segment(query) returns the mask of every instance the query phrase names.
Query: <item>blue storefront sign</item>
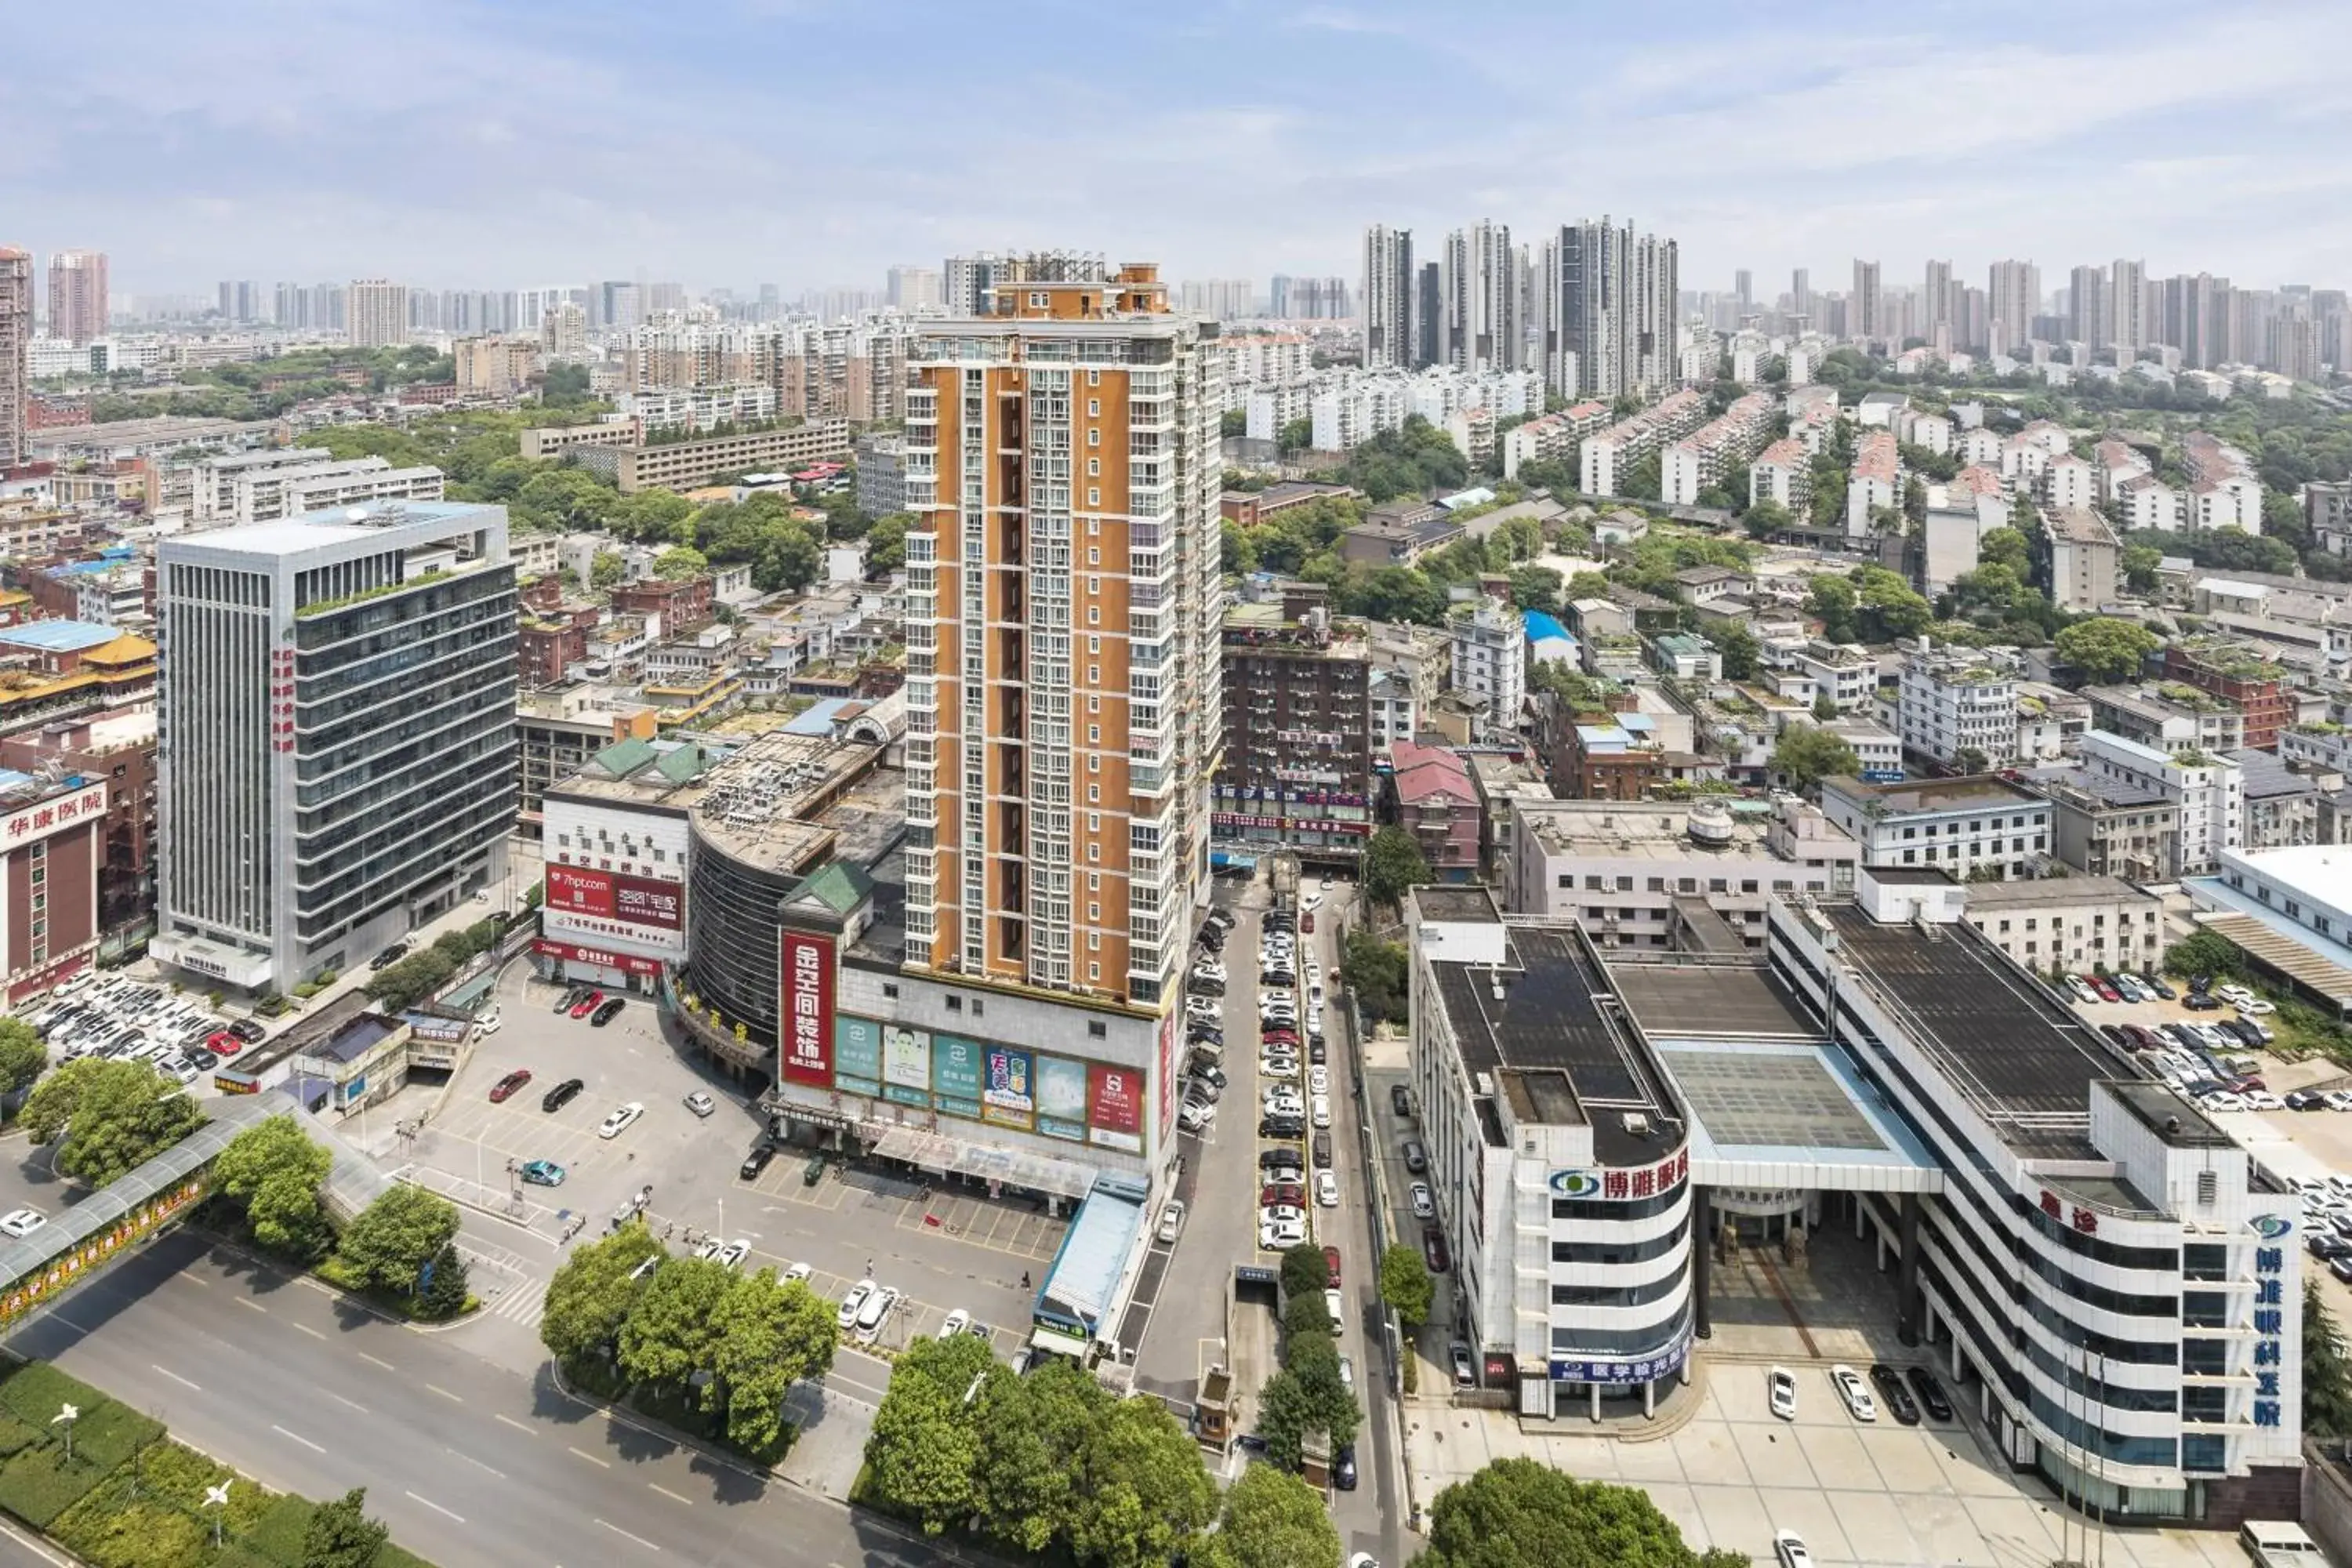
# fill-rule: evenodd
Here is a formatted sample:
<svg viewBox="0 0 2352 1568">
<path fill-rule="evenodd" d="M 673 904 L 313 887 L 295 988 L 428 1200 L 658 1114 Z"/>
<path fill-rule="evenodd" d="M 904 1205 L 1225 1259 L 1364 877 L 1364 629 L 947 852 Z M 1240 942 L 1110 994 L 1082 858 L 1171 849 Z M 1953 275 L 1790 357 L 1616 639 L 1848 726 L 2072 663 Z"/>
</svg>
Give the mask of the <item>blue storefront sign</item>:
<svg viewBox="0 0 2352 1568">
<path fill-rule="evenodd" d="M 1554 1382 L 1625 1385 L 1648 1382 L 1678 1372 L 1687 1359 L 1690 1342 L 1685 1340 L 1651 1358 L 1630 1362 L 1554 1359 L 1549 1364 L 1550 1375 Z"/>
</svg>

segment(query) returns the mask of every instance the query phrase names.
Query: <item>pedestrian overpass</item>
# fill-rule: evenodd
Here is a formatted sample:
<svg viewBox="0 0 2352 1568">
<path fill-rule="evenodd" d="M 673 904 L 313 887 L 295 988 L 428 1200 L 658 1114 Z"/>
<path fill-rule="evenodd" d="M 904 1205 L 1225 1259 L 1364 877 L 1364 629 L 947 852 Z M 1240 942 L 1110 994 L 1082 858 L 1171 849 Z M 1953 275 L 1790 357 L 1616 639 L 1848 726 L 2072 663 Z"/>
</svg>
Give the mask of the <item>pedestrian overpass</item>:
<svg viewBox="0 0 2352 1568">
<path fill-rule="evenodd" d="M 5 1331 L 133 1247 L 184 1217 L 211 1189 L 210 1170 L 222 1151 L 245 1130 L 274 1116 L 290 1115 L 311 1140 L 330 1151 L 332 1163 L 320 1199 L 329 1212 L 346 1222 L 392 1184 L 390 1179 L 330 1127 L 277 1090 L 256 1095 L 226 1097 L 203 1104 L 210 1120 L 181 1141 L 113 1183 L 62 1210 L 26 1237 L 0 1240 L 0 1332 Z"/>
</svg>

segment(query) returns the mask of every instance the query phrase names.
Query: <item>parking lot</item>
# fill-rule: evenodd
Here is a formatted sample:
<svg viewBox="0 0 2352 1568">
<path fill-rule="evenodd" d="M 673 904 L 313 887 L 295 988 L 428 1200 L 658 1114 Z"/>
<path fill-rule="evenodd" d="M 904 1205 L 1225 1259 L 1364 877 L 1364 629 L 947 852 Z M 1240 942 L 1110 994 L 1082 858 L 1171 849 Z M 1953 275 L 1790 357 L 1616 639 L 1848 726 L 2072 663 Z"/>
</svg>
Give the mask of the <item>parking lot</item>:
<svg viewBox="0 0 2352 1568">
<path fill-rule="evenodd" d="M 200 996 L 175 992 L 163 983 L 138 981 L 128 974 L 86 972 L 27 1011 L 25 1018 L 50 1046 L 52 1059 L 60 1061 L 87 1054 L 147 1060 L 187 1086 L 196 1087 L 206 1072 L 226 1058 L 233 1067 L 236 1050 L 218 1052 L 205 1048 L 206 1041 L 227 1031 L 229 1020 L 212 1012 Z"/>
<path fill-rule="evenodd" d="M 482 1038 L 447 1091 L 415 1085 L 348 1128 L 416 1181 L 504 1222 L 505 1258 L 523 1278 L 488 1306 L 483 1352 L 512 1364 L 537 1364 L 536 1326 L 546 1279 L 560 1263 L 575 1225 L 580 1241 L 602 1236 L 645 1186 L 653 1188 L 646 1215 L 677 1254 L 705 1236 L 750 1243 L 747 1268 L 809 1266 L 812 1289 L 837 1301 L 859 1278 L 872 1278 L 904 1293 L 881 1338 L 885 1346 L 935 1331 L 957 1309 L 988 1325 L 1000 1353 L 1009 1354 L 1025 1339 L 1034 1280 L 1055 1255 L 1066 1225 L 1023 1203 L 991 1201 L 979 1191 L 926 1185 L 827 1160 L 816 1185 L 804 1184 L 808 1157 L 786 1149 L 749 1182 L 740 1174 L 746 1155 L 767 1130 L 737 1089 L 667 1037 L 651 999 L 635 996 L 603 1027 L 553 1010 L 567 988 L 544 983 L 517 963 L 499 983 L 499 1030 Z M 550 1160 L 565 1170 L 561 1186 L 526 1185 L 508 1164 Z M 614 1138 L 599 1137 L 599 1125 L 617 1105 L 641 1103 L 645 1114 Z M 489 1101 L 489 1089 L 515 1069 L 529 1070 L 531 1080 L 500 1104 Z M 555 1112 L 541 1109 L 547 1090 L 575 1076 L 584 1088 Z M 700 1117 L 684 1102 L 694 1092 L 709 1096 L 712 1113 Z"/>
</svg>

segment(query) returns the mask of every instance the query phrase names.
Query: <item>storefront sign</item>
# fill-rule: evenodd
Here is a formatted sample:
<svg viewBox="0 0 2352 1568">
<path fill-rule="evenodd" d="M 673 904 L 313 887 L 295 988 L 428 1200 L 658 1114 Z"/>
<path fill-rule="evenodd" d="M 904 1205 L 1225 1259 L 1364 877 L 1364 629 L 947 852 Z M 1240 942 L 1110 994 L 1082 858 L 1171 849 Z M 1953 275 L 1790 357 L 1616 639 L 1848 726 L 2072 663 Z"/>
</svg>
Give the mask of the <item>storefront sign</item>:
<svg viewBox="0 0 2352 1568">
<path fill-rule="evenodd" d="M 1564 1170 L 1550 1173 L 1548 1183 L 1555 1195 L 1562 1198 L 1620 1201 L 1645 1198 L 1671 1191 L 1687 1176 L 1687 1152 L 1680 1152 L 1656 1165 L 1633 1169 Z"/>
<path fill-rule="evenodd" d="M 843 1091 L 875 1097 L 881 1093 L 882 1027 L 875 1021 L 844 1016 L 836 1019 L 835 1035 L 835 1087 Z"/>
<path fill-rule="evenodd" d="M 830 1089 L 833 1083 L 832 1040 L 834 1032 L 835 941 L 828 934 L 787 931 L 781 937 L 779 1018 L 782 1077 L 793 1082 Z"/>
<path fill-rule="evenodd" d="M 551 863 L 544 868 L 543 898 L 546 910 L 553 914 L 598 918 L 666 932 L 676 932 L 684 930 L 683 887 L 680 883 L 619 874 L 586 867 Z"/>
<path fill-rule="evenodd" d="M 1035 1058 L 1036 1130 L 1044 1135 L 1080 1142 L 1087 1141 L 1087 1067 L 1081 1061 L 1040 1055 Z"/>
<path fill-rule="evenodd" d="M 661 974 L 663 966 L 658 959 L 625 953 L 542 937 L 533 939 L 532 951 L 538 955 L 568 962 L 576 962 L 604 969 L 652 977 Z"/>
<path fill-rule="evenodd" d="M 2252 1417 L 2257 1428 L 2277 1429 L 2282 1424 L 2284 1326 L 2284 1252 L 2278 1216 L 2257 1216 L 2251 1224 L 2264 1242 L 2255 1248 L 2254 1260 L 2256 1277 L 2253 1323 L 2257 1338 L 2253 1352 L 2255 1386 Z"/>
<path fill-rule="evenodd" d="M 942 1034 L 934 1037 L 932 1058 L 934 1104 L 940 1112 L 976 1121 L 982 1116 L 981 1100 L 983 1076 L 982 1047 L 970 1039 Z"/>
<path fill-rule="evenodd" d="M 1687 1358 L 1690 1342 L 1686 1340 L 1651 1358 L 1630 1362 L 1579 1360 L 1553 1360 L 1549 1370 L 1554 1382 L 1621 1385 L 1648 1382 L 1677 1372 Z"/>
<path fill-rule="evenodd" d="M 1033 1124 L 1034 1106 L 1030 1053 L 1004 1046 L 990 1047 L 984 1054 L 984 1084 L 982 1097 L 983 1121 L 1027 1131 Z"/>
<path fill-rule="evenodd" d="M 60 796 L 9 815 L 1 834 L 6 843 L 13 844 L 47 837 L 51 833 L 91 817 L 103 817 L 106 809 L 107 786 L 100 783 L 71 795 Z"/>
<path fill-rule="evenodd" d="M 1141 1152 L 1143 1074 L 1133 1068 L 1093 1063 L 1088 1069 L 1088 1110 L 1089 1141 L 1096 1145 L 1132 1153 Z"/>
</svg>

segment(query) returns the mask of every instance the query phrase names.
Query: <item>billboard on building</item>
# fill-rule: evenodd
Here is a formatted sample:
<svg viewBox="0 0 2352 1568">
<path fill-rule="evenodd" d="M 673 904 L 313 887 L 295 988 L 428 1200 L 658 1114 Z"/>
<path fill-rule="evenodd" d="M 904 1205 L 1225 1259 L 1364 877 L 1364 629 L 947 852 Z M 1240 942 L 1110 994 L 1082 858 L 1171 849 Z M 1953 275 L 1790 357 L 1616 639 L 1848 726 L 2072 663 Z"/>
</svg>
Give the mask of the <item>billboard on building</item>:
<svg viewBox="0 0 2352 1568">
<path fill-rule="evenodd" d="M 928 1110 L 930 1106 L 930 1038 L 928 1032 L 887 1025 L 882 1027 L 882 1072 L 884 1098 L 894 1102 Z"/>
<path fill-rule="evenodd" d="M 933 1069 L 934 1105 L 940 1111 L 970 1120 L 979 1120 L 982 1114 L 982 1050 L 976 1041 L 942 1034 L 934 1036 Z"/>
<path fill-rule="evenodd" d="M 657 945 L 675 946 L 685 930 L 684 889 L 681 883 L 615 873 L 593 868 L 551 863 L 544 867 L 543 909 L 561 924 L 577 924 L 605 937 L 637 938 Z"/>
<path fill-rule="evenodd" d="M 1096 1145 L 1132 1153 L 1141 1152 L 1144 1091 L 1143 1073 L 1135 1068 L 1096 1063 L 1088 1068 L 1088 1110 L 1089 1141 Z"/>
<path fill-rule="evenodd" d="M 1033 1124 L 1034 1108 L 1031 1054 L 1011 1047 L 992 1046 L 984 1054 L 984 1084 L 982 1093 L 982 1120 L 1027 1131 Z"/>
<path fill-rule="evenodd" d="M 835 1025 L 835 1087 L 843 1091 L 879 1097 L 882 1058 L 881 1025 L 870 1020 L 841 1016 Z"/>
<path fill-rule="evenodd" d="M 830 935 L 789 930 L 782 932 L 779 973 L 780 1050 L 782 1075 L 787 1081 L 824 1088 L 832 1088 L 835 942 Z"/>
<path fill-rule="evenodd" d="M 1074 1142 L 1087 1141 L 1087 1068 L 1085 1062 L 1039 1054 L 1034 1062 L 1036 1129 L 1042 1134 Z"/>
</svg>

